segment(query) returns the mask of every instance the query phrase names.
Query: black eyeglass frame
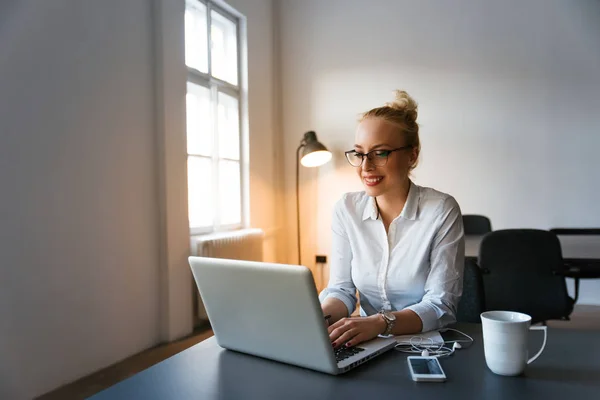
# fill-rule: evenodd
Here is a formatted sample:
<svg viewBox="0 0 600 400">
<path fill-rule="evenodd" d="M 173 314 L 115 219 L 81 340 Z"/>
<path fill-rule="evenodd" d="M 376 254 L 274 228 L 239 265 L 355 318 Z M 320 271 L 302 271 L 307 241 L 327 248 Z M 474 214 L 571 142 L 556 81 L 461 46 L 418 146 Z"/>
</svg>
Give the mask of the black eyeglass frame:
<svg viewBox="0 0 600 400">
<path fill-rule="evenodd" d="M 413 148 L 413 146 L 404 146 L 398 148 L 389 150 L 385 149 L 379 149 L 373 150 L 367 153 L 361 153 L 355 150 L 349 150 L 344 153 L 347 160 L 350 165 L 357 168 L 362 166 L 366 157 L 373 165 L 378 166 L 386 166 L 390 153 L 395 151 L 399 151 Z M 382 164 L 378 164 L 375 160 L 374 156 L 370 155 L 377 152 L 384 152 L 382 151 L 388 152 Z M 361 156 L 361 161 L 359 165 L 353 165 L 348 156 L 352 154 L 356 154 Z"/>
</svg>

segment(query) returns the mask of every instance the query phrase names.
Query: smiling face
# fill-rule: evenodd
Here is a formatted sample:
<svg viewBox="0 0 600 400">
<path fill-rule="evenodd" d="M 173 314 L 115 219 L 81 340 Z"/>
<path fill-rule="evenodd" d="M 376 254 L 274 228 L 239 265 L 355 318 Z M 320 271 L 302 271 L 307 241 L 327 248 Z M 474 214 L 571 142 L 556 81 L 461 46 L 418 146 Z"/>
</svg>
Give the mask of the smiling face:
<svg viewBox="0 0 600 400">
<path fill-rule="evenodd" d="M 365 188 L 367 195 L 375 197 L 387 194 L 393 194 L 405 187 L 411 167 L 418 156 L 416 148 L 409 148 L 404 150 L 394 151 L 388 154 L 387 164 L 378 167 L 365 157 L 361 166 L 355 168 Z M 399 126 L 380 118 L 367 118 L 360 122 L 356 130 L 354 151 L 365 154 L 374 150 L 391 150 L 406 146 L 405 139 Z M 373 157 L 379 157 L 375 153 Z"/>
</svg>

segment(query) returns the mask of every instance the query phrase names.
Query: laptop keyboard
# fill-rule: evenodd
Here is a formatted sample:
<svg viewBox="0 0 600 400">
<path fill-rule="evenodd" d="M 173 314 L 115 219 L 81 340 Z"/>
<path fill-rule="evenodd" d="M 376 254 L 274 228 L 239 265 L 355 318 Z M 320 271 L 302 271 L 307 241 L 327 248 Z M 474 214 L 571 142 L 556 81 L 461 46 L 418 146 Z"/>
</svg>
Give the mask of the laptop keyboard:
<svg viewBox="0 0 600 400">
<path fill-rule="evenodd" d="M 348 348 L 344 346 L 342 346 L 337 349 L 334 350 L 336 361 L 339 362 L 344 360 L 365 350 L 364 348 L 356 347 L 352 347 Z"/>
</svg>

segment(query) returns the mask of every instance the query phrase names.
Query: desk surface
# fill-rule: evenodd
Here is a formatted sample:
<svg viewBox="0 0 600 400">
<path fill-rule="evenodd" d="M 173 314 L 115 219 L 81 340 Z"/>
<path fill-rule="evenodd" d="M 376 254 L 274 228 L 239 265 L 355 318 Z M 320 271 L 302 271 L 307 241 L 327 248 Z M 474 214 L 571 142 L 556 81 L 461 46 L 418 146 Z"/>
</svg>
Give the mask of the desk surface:
<svg viewBox="0 0 600 400">
<path fill-rule="evenodd" d="M 562 236 L 558 236 L 561 244 L 563 258 L 568 259 L 583 259 L 600 260 L 600 236 L 590 235 L 574 235 Z M 473 235 L 467 235 L 465 238 L 465 255 L 469 257 L 478 257 L 480 244 L 483 236 Z"/>
<path fill-rule="evenodd" d="M 480 324 L 464 324 L 457 327 L 475 337 L 474 344 L 440 361 L 448 379 L 446 383 L 416 383 L 411 380 L 406 360 L 407 354 L 392 350 L 340 376 L 333 376 L 221 349 L 213 337 L 162 362 L 92 397 L 93 400 L 140 399 L 325 399 L 414 399 L 540 399 L 551 398 L 596 399 L 600 390 L 600 343 L 597 332 L 548 328 L 548 342 L 544 353 L 519 377 L 503 377 L 493 374 L 485 364 Z M 530 335 L 530 355 L 541 345 L 541 333 L 533 331 Z"/>
</svg>

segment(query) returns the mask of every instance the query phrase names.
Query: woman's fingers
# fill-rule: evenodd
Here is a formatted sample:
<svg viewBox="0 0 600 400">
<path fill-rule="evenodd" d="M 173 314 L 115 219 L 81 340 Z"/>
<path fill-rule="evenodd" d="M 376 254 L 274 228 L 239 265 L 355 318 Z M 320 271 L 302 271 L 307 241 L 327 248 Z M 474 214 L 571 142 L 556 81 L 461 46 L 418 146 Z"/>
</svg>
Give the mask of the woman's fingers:
<svg viewBox="0 0 600 400">
<path fill-rule="evenodd" d="M 349 318 L 342 320 L 332 326 L 330 332 L 330 338 L 334 347 L 338 347 L 354 337 L 359 334 L 366 328 L 365 321 L 360 318 Z"/>
<path fill-rule="evenodd" d="M 344 329 L 345 323 L 344 319 L 342 319 L 333 324 L 328 327 L 328 333 L 332 342 L 344 332 L 348 329 Z"/>
<path fill-rule="evenodd" d="M 329 335 L 332 342 L 339 338 L 343 333 L 355 327 L 357 322 L 348 318 L 344 318 L 331 325 L 328 329 Z"/>
<path fill-rule="evenodd" d="M 371 339 L 364 333 L 366 332 L 359 332 L 358 334 L 346 342 L 346 345 L 349 347 L 357 345 L 365 341 Z"/>
<path fill-rule="evenodd" d="M 334 348 L 344 344 L 352 346 L 370 339 L 377 336 L 377 329 L 373 330 L 373 320 L 371 320 L 366 317 L 360 317 L 358 318 L 344 318 L 340 320 L 328 327 L 329 335 Z"/>
<path fill-rule="evenodd" d="M 352 339 L 361 333 L 356 329 L 351 329 L 346 331 L 341 335 L 332 343 L 334 348 L 336 348 L 346 343 L 351 340 L 354 341 L 354 339 Z"/>
<path fill-rule="evenodd" d="M 328 329 L 328 333 L 331 334 L 333 330 L 334 330 L 339 327 L 345 325 L 347 321 L 350 318 L 342 318 L 333 324 L 329 325 Z"/>
<path fill-rule="evenodd" d="M 334 342 L 342 335 L 351 328 L 345 325 L 343 325 L 333 330 L 329 335 L 331 341 Z"/>
</svg>

